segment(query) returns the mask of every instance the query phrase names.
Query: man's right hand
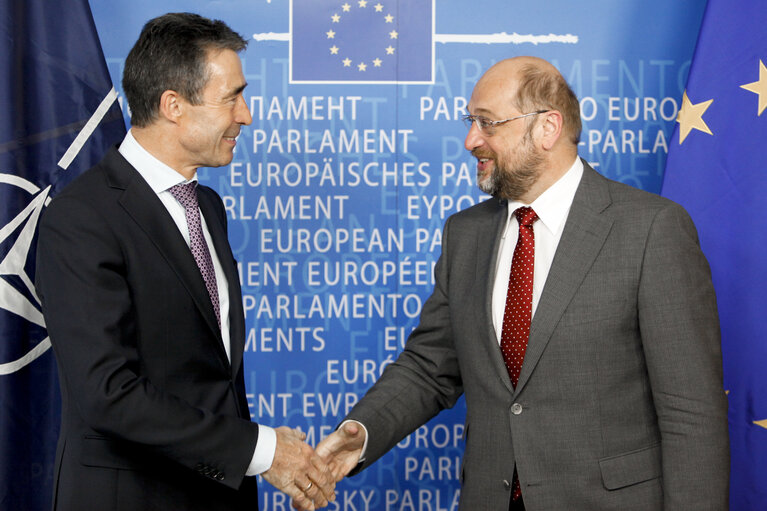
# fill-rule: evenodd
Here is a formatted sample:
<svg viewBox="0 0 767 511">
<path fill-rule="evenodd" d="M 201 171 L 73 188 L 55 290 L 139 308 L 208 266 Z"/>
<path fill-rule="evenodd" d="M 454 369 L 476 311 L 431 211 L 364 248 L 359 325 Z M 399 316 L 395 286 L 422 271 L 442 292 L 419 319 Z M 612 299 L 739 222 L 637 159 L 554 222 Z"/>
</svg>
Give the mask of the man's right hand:
<svg viewBox="0 0 767 511">
<path fill-rule="evenodd" d="M 317 446 L 316 452 L 328 465 L 336 482 L 344 478 L 358 463 L 365 443 L 366 433 L 361 424 L 355 421 L 348 421 L 327 437 L 320 442 Z"/>
<path fill-rule="evenodd" d="M 306 435 L 298 430 L 283 426 L 276 429 L 277 443 L 273 462 L 271 468 L 261 474 L 265 480 L 291 497 L 298 509 L 312 510 L 324 507 L 335 500 L 335 480 L 327 465 L 314 451 L 309 445 L 304 442 Z"/>
</svg>

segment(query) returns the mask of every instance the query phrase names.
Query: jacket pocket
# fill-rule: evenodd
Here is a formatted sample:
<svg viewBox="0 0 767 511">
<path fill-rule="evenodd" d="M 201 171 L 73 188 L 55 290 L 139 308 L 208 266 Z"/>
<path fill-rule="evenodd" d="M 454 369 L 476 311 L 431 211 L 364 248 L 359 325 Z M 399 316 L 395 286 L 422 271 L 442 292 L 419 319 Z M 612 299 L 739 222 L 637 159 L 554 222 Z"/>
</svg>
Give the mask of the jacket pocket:
<svg viewBox="0 0 767 511">
<path fill-rule="evenodd" d="M 140 470 L 148 468 L 149 465 L 140 448 L 130 446 L 123 442 L 99 436 L 88 435 L 83 438 L 80 459 L 81 464 L 86 466 L 108 468 L 131 470 Z"/>
<path fill-rule="evenodd" d="M 606 489 L 613 490 L 661 477 L 662 473 L 661 456 L 661 449 L 659 444 L 650 447 L 618 455 L 600 459 L 599 462 L 603 484 Z"/>
</svg>

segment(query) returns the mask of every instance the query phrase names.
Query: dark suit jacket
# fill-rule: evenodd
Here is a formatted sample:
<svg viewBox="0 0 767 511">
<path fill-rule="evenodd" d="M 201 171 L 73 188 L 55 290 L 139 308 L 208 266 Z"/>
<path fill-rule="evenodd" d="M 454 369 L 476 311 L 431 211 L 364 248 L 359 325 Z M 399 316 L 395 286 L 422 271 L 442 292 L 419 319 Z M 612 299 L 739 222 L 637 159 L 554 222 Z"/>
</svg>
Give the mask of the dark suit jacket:
<svg viewBox="0 0 767 511">
<path fill-rule="evenodd" d="M 517 388 L 512 388 L 492 324 L 491 303 L 498 247 L 507 216 L 506 203 L 491 199 L 450 217 L 445 224 L 441 256 L 435 268 L 436 286 L 424 306 L 419 326 L 410 337 L 403 352 L 347 417 L 365 423 L 369 433 L 366 467 L 425 421 L 465 393 L 467 408 L 466 443 L 462 473 L 461 510 L 508 510 L 516 464 L 527 511 L 674 510 L 725 510 L 728 504 L 729 454 L 718 318 L 709 268 L 699 248 L 695 228 L 683 208 L 657 196 L 605 179 L 586 164 L 532 323 L 528 346 Z"/>
<path fill-rule="evenodd" d="M 113 148 L 99 164 L 78 178 L 50 203 L 41 221 L 37 258 L 37 287 L 59 368 L 63 407 L 61 430 L 56 459 L 54 508 L 62 510 L 257 509 L 256 478 L 243 478 L 258 438 L 258 426 L 250 422 L 243 375 L 244 322 L 238 274 L 227 239 L 225 211 L 218 195 L 208 187 L 198 186 L 199 203 L 229 284 L 232 363 L 228 362 L 216 318 L 202 278 L 188 246 L 162 203 L 133 167 Z"/>
</svg>

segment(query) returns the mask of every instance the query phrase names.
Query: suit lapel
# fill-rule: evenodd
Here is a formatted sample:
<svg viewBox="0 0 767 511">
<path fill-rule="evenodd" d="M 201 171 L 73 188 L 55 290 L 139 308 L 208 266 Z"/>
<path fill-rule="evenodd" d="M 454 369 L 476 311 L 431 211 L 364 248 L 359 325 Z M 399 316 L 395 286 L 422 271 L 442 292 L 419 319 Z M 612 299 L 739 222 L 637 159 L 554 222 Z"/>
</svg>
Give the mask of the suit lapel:
<svg viewBox="0 0 767 511">
<path fill-rule="evenodd" d="M 487 326 L 481 337 L 482 343 L 487 350 L 497 375 L 510 392 L 513 391 L 504 360 L 500 350 L 493 324 L 492 305 L 493 292 L 496 275 L 497 259 L 503 233 L 506 226 L 508 214 L 506 201 L 498 201 L 494 199 L 489 199 L 497 202 L 498 206 L 492 210 L 490 221 L 482 222 L 478 225 L 476 238 L 477 248 L 476 282 L 482 283 L 477 296 L 482 299 L 484 319 L 483 324 Z"/>
<path fill-rule="evenodd" d="M 244 318 L 242 307 L 242 297 L 239 282 L 239 274 L 235 265 L 235 261 L 229 244 L 225 226 L 216 212 L 217 208 L 213 195 L 203 188 L 198 187 L 199 204 L 209 230 L 217 256 L 228 283 L 231 356 L 231 366 L 235 373 L 242 360 L 245 339 Z"/>
<path fill-rule="evenodd" d="M 192 297 L 198 309 L 219 341 L 221 354 L 228 364 L 215 314 L 203 279 L 189 248 L 169 214 L 154 192 L 138 173 L 115 149 L 108 166 L 109 186 L 123 190 L 119 203 L 140 227 L 166 260 L 169 266 L 177 275 Z"/>
<path fill-rule="evenodd" d="M 605 241 L 613 223 L 612 219 L 602 213 L 611 202 L 606 180 L 598 174 L 584 160 L 584 170 L 582 179 L 577 190 L 538 305 L 531 324 L 530 336 L 523 365 L 515 394 L 519 393 L 530 377 L 554 331 L 557 324 L 595 260 Z"/>
</svg>

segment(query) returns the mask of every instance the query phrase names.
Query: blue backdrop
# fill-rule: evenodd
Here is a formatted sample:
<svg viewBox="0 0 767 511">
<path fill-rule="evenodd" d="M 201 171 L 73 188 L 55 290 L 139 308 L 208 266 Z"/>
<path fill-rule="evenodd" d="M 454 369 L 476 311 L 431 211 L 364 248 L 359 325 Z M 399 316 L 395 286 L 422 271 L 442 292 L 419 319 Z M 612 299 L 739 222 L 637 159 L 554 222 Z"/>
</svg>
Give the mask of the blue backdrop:
<svg viewBox="0 0 767 511">
<path fill-rule="evenodd" d="M 108 68 L 127 124 L 130 118 L 120 85 L 125 57 L 146 20 L 169 11 L 191 11 L 223 20 L 251 42 L 241 58 L 248 85 L 244 94 L 253 114 L 253 125 L 242 130 L 232 164 L 222 169 L 200 169 L 200 180 L 220 192 L 228 212 L 231 245 L 240 264 L 247 324 L 246 381 L 253 420 L 273 426 L 289 425 L 306 431 L 312 444 L 328 434 L 402 348 L 432 287 L 432 269 L 440 253 L 441 229 L 446 216 L 488 198 L 475 187 L 475 161 L 462 146 L 466 130 L 460 120 L 476 80 L 494 62 L 517 55 L 535 55 L 554 62 L 581 99 L 583 129 L 579 153 L 604 175 L 652 192 L 660 192 L 667 158 L 684 92 L 706 1 L 667 2 L 659 0 L 584 0 L 576 6 L 570 0 L 225 0 L 90 0 L 90 4 Z M 457 508 L 465 407 L 463 403 L 443 413 L 358 477 L 341 482 L 333 509 L 446 511 Z M 36 464 L 29 485 L 50 492 L 52 456 Z M 289 510 L 288 498 L 263 483 L 261 501 L 263 510 Z M 760 509 L 759 501 L 743 499 L 738 509 Z M 13 500 L 13 494 L 0 492 L 0 507 Z M 748 435 L 761 434 L 767 425 L 767 409 L 758 430 Z M 52 384 L 34 378 L 27 386 Z M 0 386 L 11 380 L 0 374 Z"/>
<path fill-rule="evenodd" d="M 555 62 L 581 99 L 584 125 L 580 153 L 606 176 L 659 193 L 665 160 L 706 2 L 586 1 L 575 10 L 571 1 L 479 1 L 307 0 L 119 2 L 90 1 L 111 76 L 119 92 L 123 61 L 145 20 L 172 10 L 189 10 L 224 20 L 251 42 L 241 59 L 248 85 L 244 95 L 253 112 L 253 125 L 242 130 L 233 163 L 227 168 L 202 170 L 200 178 L 221 193 L 229 213 L 231 244 L 240 263 L 248 329 L 246 376 L 253 419 L 274 426 L 285 424 L 307 430 L 311 444 L 328 434 L 400 350 L 432 288 L 432 268 L 440 252 L 441 226 L 448 215 L 487 198 L 475 187 L 475 162 L 462 146 L 466 131 L 460 119 L 477 78 L 494 62 L 515 55 L 536 55 Z M 365 473 L 339 484 L 337 509 L 454 510 L 458 497 L 464 411 L 462 402 L 408 438 Z M 261 500 L 263 509 L 289 509 L 287 498 L 264 483 Z"/>
</svg>

